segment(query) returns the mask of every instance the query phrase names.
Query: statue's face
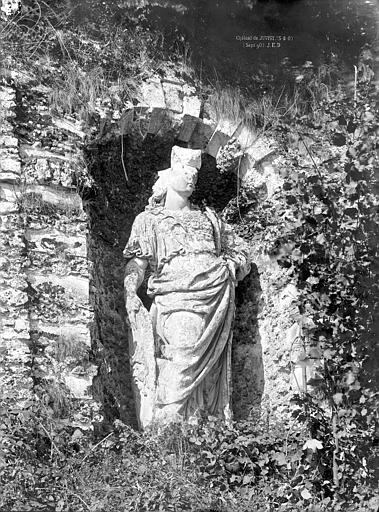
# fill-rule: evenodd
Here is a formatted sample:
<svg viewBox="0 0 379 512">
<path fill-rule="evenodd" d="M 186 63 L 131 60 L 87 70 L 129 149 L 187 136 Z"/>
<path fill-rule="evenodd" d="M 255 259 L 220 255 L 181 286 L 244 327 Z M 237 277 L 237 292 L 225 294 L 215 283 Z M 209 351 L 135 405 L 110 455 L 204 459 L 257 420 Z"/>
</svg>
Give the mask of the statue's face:
<svg viewBox="0 0 379 512">
<path fill-rule="evenodd" d="M 193 192 L 197 183 L 198 173 L 197 169 L 193 167 L 180 165 L 176 165 L 172 170 L 171 173 L 169 185 L 171 188 L 180 194 L 189 197 Z"/>
</svg>

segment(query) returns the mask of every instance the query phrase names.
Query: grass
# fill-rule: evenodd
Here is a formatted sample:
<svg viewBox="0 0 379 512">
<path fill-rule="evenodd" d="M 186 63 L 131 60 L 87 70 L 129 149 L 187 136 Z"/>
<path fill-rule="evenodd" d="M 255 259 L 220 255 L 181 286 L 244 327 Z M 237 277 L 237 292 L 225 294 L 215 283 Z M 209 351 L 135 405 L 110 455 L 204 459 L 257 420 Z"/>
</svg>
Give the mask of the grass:
<svg viewBox="0 0 379 512">
<path fill-rule="evenodd" d="M 124 27 L 128 19 L 122 21 L 123 26 L 114 27 L 109 23 L 99 24 L 95 31 L 93 26 L 83 28 L 74 18 L 65 4 L 53 8 L 43 1 L 34 0 L 23 7 L 22 12 L 7 20 L 0 21 L 0 66 L 3 76 L 9 76 L 8 69 L 18 69 L 22 74 L 25 69 L 34 82 L 51 87 L 49 102 L 52 110 L 60 114 L 74 115 L 87 122 L 93 114 L 104 108 L 121 109 L 126 102 L 136 97 L 139 83 L 157 72 L 161 73 L 166 64 L 160 57 L 160 52 L 163 42 L 161 34 L 141 31 L 136 20 L 130 19 L 130 26 Z M 12 57 L 10 62 L 8 56 Z"/>
<path fill-rule="evenodd" d="M 20 203 L 20 208 L 21 212 L 31 215 L 41 215 L 50 216 L 63 214 L 69 217 L 77 217 L 81 215 L 82 211 L 78 204 L 77 198 L 65 198 L 65 200 L 61 201 L 57 204 L 46 201 L 43 199 L 42 194 L 34 192 L 30 192 L 21 196 Z"/>
<path fill-rule="evenodd" d="M 49 95 L 49 100 L 50 108 L 60 114 L 72 114 L 78 111 L 80 119 L 88 120 L 88 115 L 96 110 L 96 105 L 107 93 L 106 80 L 103 69 L 98 66 L 85 73 L 76 63 L 72 65 L 67 65 L 62 68 L 62 77 L 59 83 L 54 87 Z"/>
<path fill-rule="evenodd" d="M 215 91 L 209 97 L 209 108 L 211 118 L 220 126 L 226 123 L 235 127 L 240 125 L 241 135 L 237 137 L 244 151 L 261 135 L 268 134 L 285 120 L 292 119 L 301 116 L 306 116 L 315 123 L 319 122 L 318 115 L 320 104 L 341 94 L 341 85 L 338 66 L 334 63 L 328 64 L 323 64 L 316 68 L 309 62 L 295 69 L 283 67 L 277 77 L 269 76 L 265 77 L 259 76 L 259 80 L 268 84 L 266 88 L 255 95 L 246 98 L 239 89 L 223 88 L 219 85 L 214 86 Z"/>
<path fill-rule="evenodd" d="M 55 380 L 51 379 L 50 380 L 44 379 L 43 383 L 40 386 L 41 395 L 41 399 L 43 404 L 51 409 L 55 418 L 67 418 L 69 415 L 72 407 L 72 403 L 70 399 L 69 394 L 66 387 L 62 384 Z"/>
<path fill-rule="evenodd" d="M 212 119 L 218 123 L 227 120 L 235 124 L 237 124 L 245 118 L 245 114 L 243 104 L 243 100 L 238 90 L 230 88 L 225 89 L 219 88 L 209 97 L 209 105 Z"/>
<path fill-rule="evenodd" d="M 59 362 L 63 362 L 68 358 L 72 358 L 77 359 L 78 363 L 83 361 L 84 359 L 88 359 L 88 347 L 82 342 L 77 340 L 74 334 L 70 333 L 69 330 L 65 333 L 63 329 L 59 337 L 56 341 L 54 347 L 54 355 L 55 359 Z"/>
</svg>

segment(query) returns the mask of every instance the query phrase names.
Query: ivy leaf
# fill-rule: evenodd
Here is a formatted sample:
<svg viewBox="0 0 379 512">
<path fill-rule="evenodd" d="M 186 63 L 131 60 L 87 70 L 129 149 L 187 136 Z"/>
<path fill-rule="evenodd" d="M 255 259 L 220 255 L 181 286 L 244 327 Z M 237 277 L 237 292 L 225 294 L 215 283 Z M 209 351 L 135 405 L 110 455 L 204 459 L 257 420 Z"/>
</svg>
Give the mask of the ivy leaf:
<svg viewBox="0 0 379 512">
<path fill-rule="evenodd" d="M 279 465 L 286 465 L 287 461 L 285 456 L 283 452 L 275 452 L 273 458 L 277 463 Z"/>
<path fill-rule="evenodd" d="M 292 204 L 296 204 L 297 202 L 297 200 L 295 196 L 291 195 L 287 195 L 286 198 L 287 203 L 290 205 Z"/>
<path fill-rule="evenodd" d="M 303 450 L 309 449 L 315 452 L 316 451 L 323 448 L 323 446 L 322 442 L 316 439 L 310 439 L 306 441 L 303 446 Z"/>
<path fill-rule="evenodd" d="M 338 405 L 342 403 L 343 398 L 343 394 L 341 393 L 337 393 L 333 395 L 333 401 Z"/>
<path fill-rule="evenodd" d="M 358 212 L 357 208 L 349 207 L 351 208 L 346 208 L 344 211 L 345 214 L 352 218 L 356 218 L 358 214 Z"/>
<path fill-rule="evenodd" d="M 320 234 L 316 237 L 316 241 L 320 244 L 324 244 L 326 240 L 324 234 L 320 233 L 322 234 Z"/>
<path fill-rule="evenodd" d="M 246 475 L 243 477 L 242 484 L 243 485 L 247 485 L 254 481 L 254 475 Z"/>
<path fill-rule="evenodd" d="M 346 385 L 349 386 L 353 384 L 355 382 L 356 378 L 353 372 L 351 371 L 347 373 L 346 380 Z"/>
<path fill-rule="evenodd" d="M 346 138 L 342 133 L 336 132 L 332 137 L 332 143 L 337 146 L 340 147 L 346 144 Z"/>
<path fill-rule="evenodd" d="M 300 494 L 301 494 L 302 498 L 306 500 L 310 500 L 312 497 L 311 493 L 306 489 L 303 489 Z"/>
</svg>

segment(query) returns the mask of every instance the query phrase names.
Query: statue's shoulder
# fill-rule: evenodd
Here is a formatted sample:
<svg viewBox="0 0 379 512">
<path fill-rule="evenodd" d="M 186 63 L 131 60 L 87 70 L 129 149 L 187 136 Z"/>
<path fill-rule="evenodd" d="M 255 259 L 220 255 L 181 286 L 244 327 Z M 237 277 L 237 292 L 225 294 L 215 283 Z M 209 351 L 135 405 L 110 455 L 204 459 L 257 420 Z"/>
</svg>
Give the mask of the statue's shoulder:
<svg viewBox="0 0 379 512">
<path fill-rule="evenodd" d="M 150 210 L 146 210 L 141 212 L 135 217 L 133 224 L 135 230 L 140 230 L 142 229 L 144 231 L 153 229 L 153 227 L 155 223 L 156 216 L 149 211 Z"/>
<path fill-rule="evenodd" d="M 154 220 L 157 216 L 159 213 L 161 209 L 160 209 L 156 207 L 146 206 L 144 211 L 140 212 L 136 217 L 135 219 L 141 221 L 145 221 L 150 222 Z"/>
</svg>

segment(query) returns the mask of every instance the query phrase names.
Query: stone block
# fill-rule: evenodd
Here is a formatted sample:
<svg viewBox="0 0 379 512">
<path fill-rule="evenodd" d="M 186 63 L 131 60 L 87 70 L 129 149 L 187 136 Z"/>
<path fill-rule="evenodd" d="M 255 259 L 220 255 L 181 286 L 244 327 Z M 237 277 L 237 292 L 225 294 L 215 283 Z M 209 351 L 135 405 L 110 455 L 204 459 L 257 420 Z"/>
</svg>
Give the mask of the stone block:
<svg viewBox="0 0 379 512">
<path fill-rule="evenodd" d="M 213 133 L 213 128 L 209 125 L 202 122 L 198 122 L 193 132 L 189 141 L 189 146 L 193 149 L 205 149 Z"/>
<path fill-rule="evenodd" d="M 269 139 L 265 137 L 260 137 L 253 142 L 247 149 L 247 153 L 253 157 L 255 161 L 259 163 L 268 158 L 274 155 L 277 147 L 274 140 Z"/>
<path fill-rule="evenodd" d="M 20 178 L 20 175 L 12 172 L 2 172 L 0 169 L 0 182 L 15 183 L 19 182 Z"/>
<path fill-rule="evenodd" d="M 230 137 L 226 134 L 222 132 L 218 131 L 214 132 L 211 138 L 208 143 L 206 150 L 207 153 L 215 158 L 216 158 L 217 155 L 220 148 L 224 146 L 228 141 Z"/>
<path fill-rule="evenodd" d="M 18 139 L 15 137 L 11 135 L 0 135 L 0 146 L 3 146 L 9 148 L 16 148 L 18 145 Z"/>
<path fill-rule="evenodd" d="M 9 232 L 13 232 L 18 229 L 19 229 L 20 223 L 20 219 L 18 213 L 11 213 L 9 214 L 4 214 L 1 216 L 0 225 L 0 231 L 2 235 L 0 239 L 3 238 L 4 234 L 5 233 Z"/>
<path fill-rule="evenodd" d="M 28 285 L 28 283 L 25 279 L 25 278 L 19 275 L 15 276 L 8 280 L 8 284 L 14 289 L 17 289 L 22 291 L 26 289 Z"/>
<path fill-rule="evenodd" d="M 194 131 L 198 123 L 201 123 L 201 120 L 197 117 L 195 117 L 191 115 L 185 114 L 187 115 L 184 115 L 182 123 L 178 137 L 179 140 L 185 142 L 189 142 Z"/>
<path fill-rule="evenodd" d="M 8 359 L 15 363 L 22 363 L 24 364 L 30 362 L 31 357 L 30 350 L 26 342 L 26 340 L 22 340 L 13 334 L 8 336 L 6 340 L 4 340 L 6 344 L 7 352 Z"/>
<path fill-rule="evenodd" d="M 29 322 L 27 317 L 23 317 L 19 316 L 16 320 L 14 325 L 14 329 L 17 333 L 28 330 L 29 328 Z"/>
<path fill-rule="evenodd" d="M 10 202 L 15 202 L 17 201 L 17 197 L 19 192 L 15 186 L 7 183 L 1 183 L 0 186 L 0 200 L 4 200 Z"/>
<path fill-rule="evenodd" d="M 83 207 L 81 197 L 75 192 L 62 187 L 52 187 L 41 185 L 29 185 L 26 189 L 25 193 L 34 193 L 41 198 L 42 201 L 59 206 L 77 210 L 81 211 Z"/>
<path fill-rule="evenodd" d="M 59 337 L 63 338 L 75 340 L 75 342 L 79 344 L 81 343 L 87 347 L 91 347 L 91 340 L 90 331 L 87 325 L 81 324 L 76 324 L 66 323 L 59 326 Z"/>
<path fill-rule="evenodd" d="M 30 338 L 29 331 L 30 330 L 26 329 L 22 331 L 18 331 L 16 332 L 14 328 L 10 327 L 11 328 L 7 328 L 3 326 L 2 330 L 1 335 L 2 340 L 6 342 L 15 343 L 17 339 L 17 341 L 23 343 L 27 347 L 26 343 Z M 17 349 L 17 353 L 18 355 L 21 351 Z M 8 352 L 9 354 L 10 350 L 8 347 Z"/>
<path fill-rule="evenodd" d="M 81 139 L 85 138 L 86 134 L 82 129 L 82 124 L 78 123 L 80 124 L 74 122 L 67 119 L 59 118 L 52 118 L 52 122 L 54 123 L 56 127 L 60 129 L 68 132 L 77 136 Z"/>
<path fill-rule="evenodd" d="M 2 111 L 6 111 L 14 107 L 15 105 L 15 92 L 13 89 L 6 87 L 1 87 L 0 90 L 0 108 Z"/>
<path fill-rule="evenodd" d="M 183 113 L 184 115 L 188 115 L 196 117 L 200 117 L 201 107 L 202 104 L 201 101 L 197 96 L 184 96 L 183 101 Z"/>
<path fill-rule="evenodd" d="M 166 108 L 174 112 L 181 113 L 183 112 L 183 97 L 182 84 L 178 83 L 165 80 L 166 81 L 162 81 L 162 85 L 164 94 Z"/>
<path fill-rule="evenodd" d="M 0 201 L 0 215 L 8 214 L 17 213 L 19 209 L 18 204 L 14 202 L 2 201 Z"/>
<path fill-rule="evenodd" d="M 0 161 L 0 179 L 3 179 L 3 174 L 6 173 L 10 173 L 18 175 L 20 175 L 21 171 L 21 163 L 18 159 L 12 158 L 5 158 Z"/>
<path fill-rule="evenodd" d="M 63 288 L 68 292 L 82 301 L 88 304 L 89 300 L 89 280 L 85 278 L 78 276 L 59 276 L 50 274 L 46 275 L 31 271 L 28 272 L 28 277 L 30 281 L 33 286 L 37 286 L 43 283 L 48 283 L 54 286 L 59 286 Z"/>
<path fill-rule="evenodd" d="M 0 134 L 6 135 L 10 135 L 13 134 L 13 126 L 8 120 L 3 118 L 0 125 Z M 8 115 L 7 117 L 13 117 Z M 1 110 L 0 108 L 0 112 L 1 114 Z"/>
<path fill-rule="evenodd" d="M 33 243 L 34 247 L 34 251 L 38 251 L 44 253 L 50 253 L 50 252 L 62 255 L 64 252 L 79 257 L 86 258 L 87 254 L 87 247 L 85 234 L 72 236 L 55 229 L 46 229 L 40 230 L 26 229 L 25 236 L 28 241 Z"/>
<path fill-rule="evenodd" d="M 63 154 L 51 152 L 40 148 L 25 144 L 20 144 L 19 150 L 21 158 L 39 159 L 68 161 L 70 162 L 74 160 L 76 156 L 75 154 L 68 155 L 68 154 L 63 155 Z"/>
<path fill-rule="evenodd" d="M 2 285 L 0 288 L 0 292 L 1 296 L 0 303 L 2 303 L 4 307 L 8 309 L 17 306 L 22 306 L 28 302 L 28 297 L 26 293 L 20 290 L 15 289 L 7 287 Z"/>
<path fill-rule="evenodd" d="M 75 398 L 80 398 L 89 397 L 87 392 L 88 388 L 91 384 L 91 380 L 73 375 L 65 375 L 64 377 L 65 383 Z"/>
<path fill-rule="evenodd" d="M 164 92 L 162 86 L 161 81 L 157 79 L 158 80 L 151 80 L 142 84 L 141 89 L 142 103 L 152 108 L 166 108 L 166 104 Z"/>
<path fill-rule="evenodd" d="M 153 108 L 153 110 L 150 119 L 148 129 L 148 133 L 153 134 L 157 134 L 162 127 L 166 124 L 167 120 L 167 112 L 165 108 Z"/>
<path fill-rule="evenodd" d="M 239 120 L 220 119 L 217 126 L 217 131 L 221 132 L 229 136 L 230 138 L 236 132 L 238 128 L 241 124 Z"/>
<path fill-rule="evenodd" d="M 1 87 L 0 88 L 0 104 L 4 101 L 9 101 L 15 98 L 15 93 L 14 89 L 10 87 L 3 86 Z"/>
</svg>

